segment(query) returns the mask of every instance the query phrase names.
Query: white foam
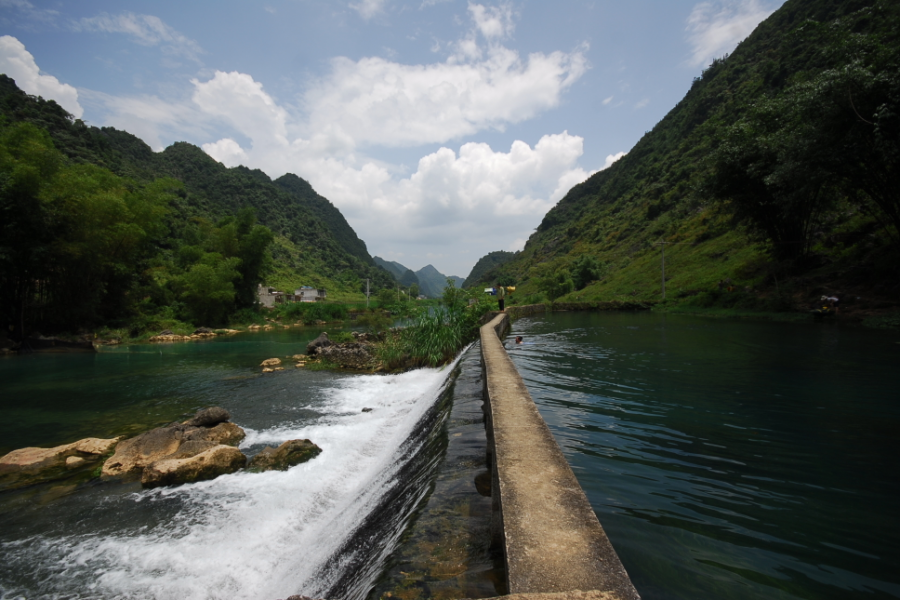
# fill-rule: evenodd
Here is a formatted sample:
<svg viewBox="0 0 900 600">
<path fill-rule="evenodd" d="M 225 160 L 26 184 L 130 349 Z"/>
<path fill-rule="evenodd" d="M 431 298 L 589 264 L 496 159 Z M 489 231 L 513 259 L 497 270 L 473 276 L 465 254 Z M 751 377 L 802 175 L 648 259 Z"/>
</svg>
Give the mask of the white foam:
<svg viewBox="0 0 900 600">
<path fill-rule="evenodd" d="M 325 405 L 316 407 L 326 415 L 303 427 L 286 424 L 260 431 L 250 430 L 242 446 L 277 444 L 290 439 L 309 438 L 322 448 L 322 453 L 313 460 L 284 472 L 238 473 L 195 484 L 138 493 L 119 501 L 119 509 L 148 508 L 148 503 L 180 501 L 183 505 L 167 522 L 108 535 L 32 539 L 23 542 L 16 554 L 39 572 L 41 596 L 50 597 L 64 592 L 67 597 L 190 599 L 276 599 L 299 593 L 315 596 L 333 582 L 316 580 L 318 571 L 365 520 L 395 475 L 401 447 L 419 420 L 434 403 L 453 368 L 423 369 L 398 375 L 352 377 L 342 381 L 338 387 L 328 390 Z"/>
</svg>

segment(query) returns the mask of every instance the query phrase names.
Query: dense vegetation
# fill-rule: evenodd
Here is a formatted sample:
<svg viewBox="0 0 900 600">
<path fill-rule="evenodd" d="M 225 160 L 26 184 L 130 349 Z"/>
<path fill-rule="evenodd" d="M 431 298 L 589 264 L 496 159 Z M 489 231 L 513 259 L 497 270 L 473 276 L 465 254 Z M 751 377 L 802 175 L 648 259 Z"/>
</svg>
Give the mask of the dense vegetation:
<svg viewBox="0 0 900 600">
<path fill-rule="evenodd" d="M 191 144 L 177 143 L 157 154 L 133 135 L 110 128 L 89 127 L 52 102 L 24 94 L 9 77 L 0 74 L 0 321 L 16 340 L 32 332 L 67 332 L 103 326 L 126 328 L 134 335 L 179 321 L 208 326 L 221 325 L 255 307 L 257 284 L 265 283 L 287 291 L 303 285 L 328 288 L 330 298 L 362 300 L 367 278 L 374 290 L 394 285 L 389 274 L 377 266 L 338 210 L 300 178 L 288 174 L 273 182 L 259 170 L 225 167 Z"/>
<path fill-rule="evenodd" d="M 487 280 L 491 277 L 488 273 L 513 259 L 517 253 L 504 251 L 494 251 L 482 257 L 473 267 L 471 271 L 463 283 L 464 288 L 473 287 L 481 283 L 495 283 Z"/>
<path fill-rule="evenodd" d="M 824 293 L 836 293 L 857 309 L 876 310 L 897 306 L 900 219 L 900 4 L 882 0 L 789 0 L 728 56 L 714 61 L 693 84 L 684 99 L 618 162 L 575 187 L 547 214 L 518 257 L 484 272 L 472 285 L 488 283 L 503 277 L 516 281 L 525 293 L 569 300 L 604 300 L 624 297 L 654 301 L 663 300 L 661 266 L 665 254 L 666 303 L 779 310 L 803 307 Z"/>
<path fill-rule="evenodd" d="M 408 320 L 408 326 L 389 333 L 377 349 L 378 357 L 385 368 L 391 369 L 429 366 L 436 367 L 449 363 L 468 344 L 475 340 L 483 317 L 488 312 L 497 308 L 493 298 L 461 289 L 456 279 L 446 278 L 440 302 L 435 305 L 408 302 L 404 313 Z"/>
</svg>

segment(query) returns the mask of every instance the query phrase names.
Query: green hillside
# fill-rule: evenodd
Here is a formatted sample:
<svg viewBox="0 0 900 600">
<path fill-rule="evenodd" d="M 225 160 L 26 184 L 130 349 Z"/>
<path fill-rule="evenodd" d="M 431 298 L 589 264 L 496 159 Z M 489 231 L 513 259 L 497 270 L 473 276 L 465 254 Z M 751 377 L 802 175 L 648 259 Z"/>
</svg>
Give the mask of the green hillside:
<svg viewBox="0 0 900 600">
<path fill-rule="evenodd" d="M 809 307 L 822 293 L 837 294 L 859 312 L 883 310 L 897 304 L 900 227 L 900 77 L 898 73 L 900 6 L 895 2 L 868 0 L 789 0 L 728 56 L 717 60 L 696 79 L 685 98 L 620 160 L 572 189 L 546 216 L 521 253 L 505 264 L 484 272 L 473 285 L 501 275 L 517 282 L 526 296 L 575 300 L 635 299 L 661 302 L 663 247 L 667 304 L 787 310 Z"/>
<path fill-rule="evenodd" d="M 300 178 L 287 174 L 274 183 L 265 173 L 244 167 L 226 168 L 195 146 L 179 141 L 158 154 L 134 135 L 111 128 L 95 128 L 73 118 L 54 102 L 25 94 L 6 75 L 0 75 L 0 206 L 4 216 L 0 240 L 0 317 L 19 334 L 33 326 L 47 331 L 115 324 L 141 329 L 140 322 L 174 318 L 206 325 L 224 324 L 232 312 L 253 307 L 258 282 L 288 291 L 305 284 L 328 289 L 331 299 L 361 299 L 367 277 L 375 290 L 393 285 L 390 274 L 378 266 L 338 210 Z"/>
<path fill-rule="evenodd" d="M 390 273 L 396 281 L 399 281 L 409 269 L 400 263 L 393 261 L 388 261 L 377 256 L 374 258 L 374 262 Z"/>
<path fill-rule="evenodd" d="M 462 287 L 471 287 L 481 283 L 493 283 L 492 277 L 496 277 L 494 270 L 513 259 L 517 253 L 504 251 L 494 251 L 484 256 L 476 262 L 471 271 L 463 283 Z"/>
</svg>

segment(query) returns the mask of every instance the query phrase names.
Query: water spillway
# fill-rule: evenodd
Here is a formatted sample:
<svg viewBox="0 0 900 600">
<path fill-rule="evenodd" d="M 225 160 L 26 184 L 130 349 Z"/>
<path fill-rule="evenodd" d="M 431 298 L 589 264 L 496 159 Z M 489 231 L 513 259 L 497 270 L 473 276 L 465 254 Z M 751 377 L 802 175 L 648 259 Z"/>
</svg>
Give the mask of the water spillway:
<svg viewBox="0 0 900 600">
<path fill-rule="evenodd" d="M 155 387 L 155 399 L 139 400 L 126 419 L 149 410 L 159 411 L 165 422 L 196 404 L 223 404 L 249 433 L 241 448 L 248 453 L 294 438 L 312 438 L 323 450 L 318 458 L 284 472 L 238 473 L 206 482 L 148 491 L 129 483 L 61 484 L 31 488 L 0 494 L 0 598 L 239 598 L 272 600 L 299 593 L 316 597 L 364 598 L 374 584 L 415 507 L 428 491 L 428 476 L 437 454 L 428 448 L 444 415 L 435 408 L 453 378 L 454 368 L 424 369 L 397 375 L 360 376 L 294 371 L 258 378 L 251 369 L 262 358 L 293 353 L 304 342 L 281 335 L 280 348 L 261 351 L 253 342 L 236 340 L 208 346 L 122 349 L 93 358 L 96 406 L 104 405 L 104 395 L 127 394 L 120 384 L 103 390 L 101 373 L 129 370 L 131 378 Z M 30 389 L 39 396 L 41 383 L 27 377 L 10 377 L 6 391 Z M 28 357 L 26 367 L 56 364 L 60 358 Z M 167 352 L 168 375 L 155 352 Z M 78 389 L 77 381 L 59 382 L 60 388 Z M 10 376 L 15 365 L 9 361 L 2 366 Z M 46 415 L 18 413 L 37 421 Z M 112 409 L 104 418 L 118 418 Z"/>
</svg>

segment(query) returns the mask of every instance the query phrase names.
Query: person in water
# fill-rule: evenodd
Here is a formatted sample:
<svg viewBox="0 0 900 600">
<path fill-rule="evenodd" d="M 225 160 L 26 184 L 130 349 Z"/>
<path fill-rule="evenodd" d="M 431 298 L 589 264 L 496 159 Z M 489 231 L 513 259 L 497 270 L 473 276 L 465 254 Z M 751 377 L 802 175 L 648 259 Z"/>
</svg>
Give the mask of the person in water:
<svg viewBox="0 0 900 600">
<path fill-rule="evenodd" d="M 495 286 L 497 293 L 499 309 L 501 312 L 504 311 L 505 303 L 505 295 L 506 291 L 504 286 L 499 286 Z"/>
<path fill-rule="evenodd" d="M 517 345 L 521 345 L 523 342 L 523 337 L 521 336 L 516 336 L 515 341 L 515 342 Z"/>
</svg>

